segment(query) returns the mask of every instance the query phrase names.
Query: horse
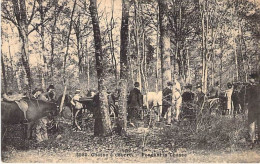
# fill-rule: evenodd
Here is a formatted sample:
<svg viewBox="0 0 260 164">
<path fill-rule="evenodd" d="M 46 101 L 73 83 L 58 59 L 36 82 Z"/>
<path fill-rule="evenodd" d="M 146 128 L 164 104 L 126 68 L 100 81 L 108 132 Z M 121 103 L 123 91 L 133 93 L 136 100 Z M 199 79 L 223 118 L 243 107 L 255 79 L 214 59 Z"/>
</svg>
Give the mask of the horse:
<svg viewBox="0 0 260 164">
<path fill-rule="evenodd" d="M 48 116 L 55 116 L 58 114 L 57 107 L 55 103 L 47 102 L 40 100 L 25 98 L 21 99 L 25 101 L 28 103 L 28 108 L 27 113 L 26 111 L 28 121 L 27 128 L 25 131 L 27 139 L 30 139 L 32 136 L 32 128 L 36 121 L 43 117 Z M 23 111 L 19 108 L 19 107 L 16 102 L 1 101 L 1 115 L 2 131 L 4 131 L 5 133 L 6 127 L 6 126 L 11 125 L 20 124 L 25 120 Z"/>
<path fill-rule="evenodd" d="M 162 113 L 162 91 L 157 92 L 159 93 L 155 92 L 147 92 L 147 94 L 143 96 L 143 102 L 145 102 L 145 107 L 146 105 L 147 109 L 151 109 L 151 108 L 156 106 L 158 107 L 159 105 L 159 113 Z"/>
</svg>

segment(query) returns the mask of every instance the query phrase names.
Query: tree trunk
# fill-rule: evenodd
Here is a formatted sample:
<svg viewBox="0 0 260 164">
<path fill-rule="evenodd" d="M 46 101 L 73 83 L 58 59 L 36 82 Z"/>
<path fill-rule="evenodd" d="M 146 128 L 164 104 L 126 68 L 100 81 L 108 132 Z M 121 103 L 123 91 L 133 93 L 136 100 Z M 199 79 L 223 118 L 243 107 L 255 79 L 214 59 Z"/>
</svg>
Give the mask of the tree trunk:
<svg viewBox="0 0 260 164">
<path fill-rule="evenodd" d="M 160 39 L 161 57 L 161 63 L 162 81 L 162 89 L 166 87 L 168 81 L 171 81 L 171 72 L 170 47 L 170 37 L 168 29 L 168 25 L 167 8 L 167 1 L 161 0 L 159 0 L 159 15 L 160 33 Z"/>
<path fill-rule="evenodd" d="M 45 55 L 45 44 L 44 42 L 45 38 L 44 34 L 45 36 L 45 27 L 43 21 L 44 23 L 45 14 L 42 4 L 42 0 L 40 0 L 38 1 L 40 6 L 39 9 L 40 14 L 41 28 L 41 33 L 40 31 L 41 37 L 41 45 L 42 53 L 41 51 L 40 58 L 42 63 L 40 63 L 40 64 L 41 79 L 42 89 L 43 89 L 47 88 L 45 86 L 45 74 L 48 72 L 45 72 L 45 67 L 47 63 L 46 64 Z"/>
<path fill-rule="evenodd" d="M 134 20 L 135 18 L 135 29 L 134 27 L 135 33 L 135 41 L 136 47 L 137 63 L 137 79 L 136 81 L 140 83 L 139 89 L 142 90 L 141 71 L 141 56 L 139 50 L 139 12 L 138 14 L 139 10 L 139 5 L 137 0 L 134 0 L 134 9 L 135 15 Z"/>
<path fill-rule="evenodd" d="M 160 33 L 159 29 L 160 31 L 159 27 L 160 29 L 159 22 L 159 14 L 157 11 L 157 29 L 156 42 L 156 46 L 157 44 L 156 49 L 156 71 L 155 69 L 156 75 L 156 90 L 157 94 L 159 90 L 159 47 L 160 49 L 159 44 L 159 33 Z M 157 9 L 159 12 L 159 6 L 158 4 Z"/>
<path fill-rule="evenodd" d="M 64 76 L 63 74 L 64 82 L 65 82 L 66 75 L 65 77 L 66 71 L 66 62 L 69 50 L 69 42 L 72 29 L 73 19 L 74 14 L 76 5 L 76 1 L 78 0 L 75 0 L 74 3 L 70 19 L 70 22 L 68 34 L 66 44 L 66 51 L 64 57 L 63 66 L 63 70 Z"/>
<path fill-rule="evenodd" d="M 86 53 L 85 64 L 87 64 L 87 68 L 86 72 L 87 76 L 87 88 L 88 92 L 90 88 L 89 84 L 90 86 L 90 60 L 88 50 L 88 45 L 87 47 L 88 42 L 86 39 Z"/>
<path fill-rule="evenodd" d="M 3 57 L 3 53 L 0 54 L 2 54 L 1 57 L 1 59 L 2 71 L 4 86 L 4 92 L 7 93 L 7 89 L 8 87 L 6 78 L 6 74 L 5 65 Z"/>
<path fill-rule="evenodd" d="M 9 38 L 8 39 L 8 49 L 10 61 L 11 66 L 10 70 L 11 68 L 11 83 L 14 84 L 14 70 L 13 57 L 12 57 L 10 45 Z M 12 28 L 12 32 L 13 34 L 13 30 Z"/>
<path fill-rule="evenodd" d="M 121 40 L 120 51 L 120 83 L 121 81 L 120 85 L 121 93 L 119 99 L 119 124 L 126 132 L 127 126 L 127 98 L 128 78 L 128 62 L 127 53 L 129 41 L 129 24 L 128 26 L 129 18 L 129 12 L 130 4 L 129 0 L 123 0 L 122 3 L 122 14 L 121 33 L 121 37 L 120 42 Z"/>
<path fill-rule="evenodd" d="M 28 34 L 29 36 L 28 30 L 28 26 L 27 13 L 25 0 L 20 0 L 19 3 L 15 0 L 12 0 L 14 15 L 17 23 L 16 26 L 19 33 L 19 37 L 21 42 L 22 42 L 21 51 L 22 56 L 21 54 L 22 63 L 24 67 L 26 72 L 26 76 L 28 80 L 28 93 L 31 93 L 32 82 L 30 66 L 29 65 L 29 53 Z"/>
<path fill-rule="evenodd" d="M 26 77 L 28 81 L 28 93 L 31 93 L 32 81 L 31 76 L 31 72 L 29 64 L 28 49 L 29 45 L 28 44 L 28 34 L 27 36 L 26 34 L 22 36 L 22 63 L 25 69 L 26 75 Z"/>
<path fill-rule="evenodd" d="M 93 29 L 94 35 L 95 48 L 96 66 L 98 80 L 98 84 L 99 98 L 97 109 L 98 110 L 100 115 L 96 118 L 102 122 L 96 122 L 95 120 L 95 124 L 94 129 L 98 132 L 94 135 L 103 136 L 111 135 L 111 124 L 109 114 L 108 106 L 108 102 L 105 84 L 104 83 L 105 78 L 104 69 L 104 64 L 106 60 L 104 59 L 104 55 L 102 51 L 102 44 L 100 32 L 99 21 L 97 9 L 97 4 L 96 0 L 90 0 L 90 4 L 89 9 L 92 20 Z M 97 129 L 98 127 L 102 127 L 101 129 Z"/>
<path fill-rule="evenodd" d="M 59 13 L 57 10 L 58 10 L 58 4 L 56 0 L 55 2 L 55 7 L 54 16 L 54 20 L 53 25 L 51 31 L 52 31 L 51 34 L 51 56 L 50 63 L 51 75 L 53 78 L 54 74 L 54 70 L 53 66 L 54 62 L 54 55 L 55 43 L 55 39 L 54 41 L 55 37 L 56 27 L 57 20 Z"/>
<path fill-rule="evenodd" d="M 20 74 L 20 67 L 18 67 L 17 71 L 15 73 L 16 78 L 17 82 L 18 91 L 21 91 L 22 88 L 21 87 Z"/>
</svg>

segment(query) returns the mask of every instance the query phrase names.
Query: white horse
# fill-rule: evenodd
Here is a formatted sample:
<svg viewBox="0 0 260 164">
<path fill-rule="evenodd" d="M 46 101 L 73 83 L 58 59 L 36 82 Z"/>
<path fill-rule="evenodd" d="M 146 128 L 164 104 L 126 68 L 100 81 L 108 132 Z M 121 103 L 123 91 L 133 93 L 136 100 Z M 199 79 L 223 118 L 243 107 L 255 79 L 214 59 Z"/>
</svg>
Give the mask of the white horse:
<svg viewBox="0 0 260 164">
<path fill-rule="evenodd" d="M 147 107 L 147 109 L 151 109 L 153 107 L 157 107 L 155 106 L 159 107 L 158 116 L 160 116 L 162 112 L 162 91 L 157 92 L 159 93 L 155 92 L 148 92 L 146 96 L 145 94 L 143 97 L 143 101 L 144 103 Z"/>
<path fill-rule="evenodd" d="M 143 97 L 143 101 L 144 103 L 147 107 L 147 109 L 151 109 L 153 107 L 159 106 L 158 117 L 158 122 L 162 112 L 162 97 L 163 99 L 162 91 L 157 92 L 159 93 L 155 92 L 148 92 L 146 96 L 145 94 Z M 174 111 L 176 114 L 175 120 L 179 121 L 179 117 L 181 110 L 182 101 L 181 86 L 177 79 L 174 79 L 174 85 L 172 91 L 172 103 L 174 106 Z M 171 117 L 171 111 L 168 111 L 168 117 Z"/>
</svg>

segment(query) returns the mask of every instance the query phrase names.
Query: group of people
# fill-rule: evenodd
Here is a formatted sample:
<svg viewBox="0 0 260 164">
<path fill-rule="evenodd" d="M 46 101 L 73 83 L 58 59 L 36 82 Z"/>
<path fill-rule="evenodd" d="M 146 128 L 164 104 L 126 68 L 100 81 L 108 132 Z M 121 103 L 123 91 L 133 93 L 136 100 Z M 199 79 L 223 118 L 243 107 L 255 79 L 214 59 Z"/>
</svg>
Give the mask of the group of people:
<svg viewBox="0 0 260 164">
<path fill-rule="evenodd" d="M 183 92 L 181 87 L 176 77 L 173 82 L 167 82 L 167 86 L 163 89 L 162 94 L 163 101 L 162 102 L 162 107 L 161 118 L 165 118 L 166 113 L 170 114 L 171 107 L 174 107 L 175 115 L 175 120 L 179 121 L 178 120 L 180 114 L 180 110 L 181 106 L 185 103 L 192 103 L 197 105 L 197 107 L 202 108 L 205 104 L 206 100 L 213 99 L 217 99 L 224 96 L 225 102 L 222 111 L 223 115 L 227 114 L 231 114 L 231 110 L 234 114 L 240 112 L 241 104 L 242 101 L 240 97 L 245 97 L 245 101 L 247 106 L 248 112 L 248 118 L 249 132 L 252 142 L 258 141 L 258 133 L 255 129 L 259 129 L 260 119 L 260 99 L 259 92 L 260 94 L 259 79 L 258 74 L 253 74 L 249 76 L 249 82 L 244 94 L 244 96 L 240 91 L 238 86 L 231 83 L 227 83 L 225 90 L 221 90 L 218 82 L 209 90 L 208 95 L 204 93 L 201 85 L 197 85 L 195 93 L 192 90 L 192 85 L 188 84 L 183 88 Z M 136 117 L 137 112 L 142 108 L 143 104 L 143 96 L 139 88 L 139 83 L 135 81 L 134 88 L 130 92 L 128 102 L 128 118 L 130 123 L 133 118 Z"/>
</svg>

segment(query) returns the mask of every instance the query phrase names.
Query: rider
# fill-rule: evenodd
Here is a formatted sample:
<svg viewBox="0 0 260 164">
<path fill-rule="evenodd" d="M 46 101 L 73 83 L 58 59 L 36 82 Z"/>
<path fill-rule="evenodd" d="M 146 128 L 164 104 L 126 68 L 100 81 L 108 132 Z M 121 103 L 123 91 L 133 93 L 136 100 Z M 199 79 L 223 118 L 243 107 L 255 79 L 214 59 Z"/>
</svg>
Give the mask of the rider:
<svg viewBox="0 0 260 164">
<path fill-rule="evenodd" d="M 55 89 L 53 84 L 52 84 L 47 88 L 47 92 L 43 93 L 40 95 L 39 96 L 40 101 L 41 100 L 48 101 L 55 101 L 55 95 L 56 97 Z"/>
<path fill-rule="evenodd" d="M 143 96 L 140 90 L 139 91 L 139 86 L 140 86 L 139 82 L 135 82 L 134 85 L 134 87 L 130 92 L 128 100 L 128 117 L 130 124 L 130 125 L 134 126 L 135 125 L 131 122 L 132 120 L 132 119 L 136 117 L 135 115 L 137 114 L 139 109 L 142 107 L 143 103 Z"/>
<path fill-rule="evenodd" d="M 39 97 L 43 92 L 43 90 L 41 89 L 35 88 L 33 92 L 32 93 L 33 98 L 38 99 Z"/>
</svg>

